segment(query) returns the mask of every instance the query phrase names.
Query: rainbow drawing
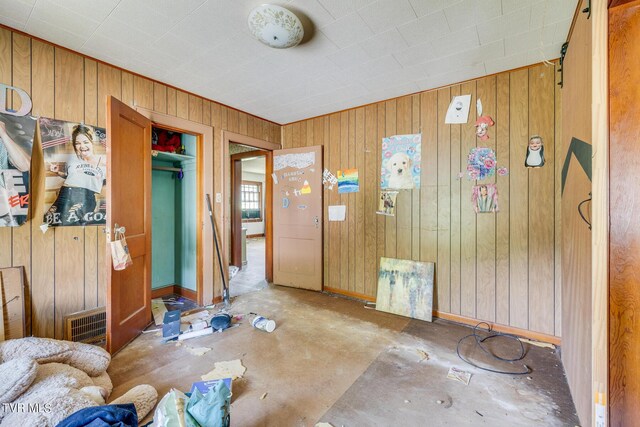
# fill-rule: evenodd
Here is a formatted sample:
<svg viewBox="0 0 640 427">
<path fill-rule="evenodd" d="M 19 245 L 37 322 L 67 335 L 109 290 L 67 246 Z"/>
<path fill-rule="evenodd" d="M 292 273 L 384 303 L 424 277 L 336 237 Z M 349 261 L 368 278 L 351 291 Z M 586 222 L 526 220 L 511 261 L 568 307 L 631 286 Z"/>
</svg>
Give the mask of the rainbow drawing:
<svg viewBox="0 0 640 427">
<path fill-rule="evenodd" d="M 353 193 L 359 191 L 359 186 L 358 169 L 347 169 L 343 171 L 337 171 L 338 187 L 338 193 Z"/>
</svg>

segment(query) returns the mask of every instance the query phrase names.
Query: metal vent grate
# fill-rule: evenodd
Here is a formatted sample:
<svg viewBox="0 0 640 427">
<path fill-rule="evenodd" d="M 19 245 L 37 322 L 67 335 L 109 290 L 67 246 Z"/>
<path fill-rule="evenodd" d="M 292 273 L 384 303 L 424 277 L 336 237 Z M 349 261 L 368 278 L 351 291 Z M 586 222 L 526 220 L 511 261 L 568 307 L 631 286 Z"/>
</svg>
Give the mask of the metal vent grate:
<svg viewBox="0 0 640 427">
<path fill-rule="evenodd" d="M 65 329 L 64 334 L 65 340 L 76 342 L 80 342 L 99 345 L 104 345 L 106 338 L 106 307 L 99 307 L 94 309 L 81 311 L 64 316 Z"/>
</svg>

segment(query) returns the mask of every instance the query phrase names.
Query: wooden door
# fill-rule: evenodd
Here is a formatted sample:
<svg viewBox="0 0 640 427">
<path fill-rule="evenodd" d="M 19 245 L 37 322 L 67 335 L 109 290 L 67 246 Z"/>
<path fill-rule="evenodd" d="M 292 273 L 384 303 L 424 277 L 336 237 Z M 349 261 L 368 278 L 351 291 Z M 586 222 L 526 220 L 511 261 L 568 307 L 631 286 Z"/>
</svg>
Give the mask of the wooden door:
<svg viewBox="0 0 640 427">
<path fill-rule="evenodd" d="M 609 28 L 609 169 L 609 273 L 609 401 L 610 426 L 636 426 L 640 417 L 640 225 L 638 221 L 640 210 L 638 203 L 640 199 L 640 122 L 640 43 L 640 1 L 636 0 L 610 9 L 608 22 Z M 602 259 L 593 265 L 599 270 L 607 267 Z"/>
<path fill-rule="evenodd" d="M 232 197 L 231 204 L 231 265 L 242 268 L 242 194 L 241 190 L 242 180 L 242 162 L 241 158 L 235 158 L 231 156 L 231 193 Z"/>
<path fill-rule="evenodd" d="M 589 219 L 590 202 L 581 203 L 589 198 L 592 190 L 591 177 L 592 138 L 591 125 L 592 78 L 591 73 L 592 49 L 592 20 L 587 19 L 587 13 L 578 13 L 563 64 L 562 106 L 569 106 L 562 109 L 562 139 L 556 143 L 562 143 L 562 156 L 556 160 L 562 162 L 561 191 L 562 242 L 561 247 L 562 293 L 561 297 L 562 359 L 568 383 L 581 424 L 585 426 L 592 425 L 593 400 L 591 383 L 592 379 L 592 293 L 591 289 L 592 265 L 591 229 L 583 220 L 578 211 L 579 204 L 585 217 Z M 581 0 L 579 9 L 588 8 L 588 0 Z"/>
<path fill-rule="evenodd" d="M 322 230 L 323 219 L 322 152 L 321 146 L 279 150 L 273 151 L 273 172 L 276 178 L 273 183 L 273 211 L 274 283 L 282 285 L 318 291 L 322 290 L 323 263 Z"/>
<path fill-rule="evenodd" d="M 126 239 L 133 262 L 131 266 L 121 271 L 112 270 L 111 256 L 107 256 L 107 350 L 112 354 L 118 351 L 137 336 L 151 321 L 151 127 L 151 121 L 114 98 L 109 96 L 107 103 L 107 225 L 112 235 L 115 224 L 126 228 Z"/>
</svg>

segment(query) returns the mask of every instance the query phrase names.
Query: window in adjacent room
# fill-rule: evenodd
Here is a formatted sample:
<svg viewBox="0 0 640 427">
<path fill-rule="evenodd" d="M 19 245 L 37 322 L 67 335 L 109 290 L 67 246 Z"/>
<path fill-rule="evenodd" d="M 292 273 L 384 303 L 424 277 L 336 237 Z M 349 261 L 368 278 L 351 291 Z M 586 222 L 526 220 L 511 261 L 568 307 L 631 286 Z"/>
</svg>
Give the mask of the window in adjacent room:
<svg viewBox="0 0 640 427">
<path fill-rule="evenodd" d="M 242 181 L 241 192 L 242 222 L 257 222 L 262 221 L 262 182 L 246 181 Z"/>
</svg>

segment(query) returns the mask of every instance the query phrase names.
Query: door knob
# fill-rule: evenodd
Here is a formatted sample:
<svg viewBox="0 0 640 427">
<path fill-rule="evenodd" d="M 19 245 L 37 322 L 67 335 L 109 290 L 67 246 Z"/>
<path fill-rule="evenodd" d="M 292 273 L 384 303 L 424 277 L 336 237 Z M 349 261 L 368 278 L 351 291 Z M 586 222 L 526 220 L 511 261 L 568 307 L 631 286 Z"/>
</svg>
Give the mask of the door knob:
<svg viewBox="0 0 640 427">
<path fill-rule="evenodd" d="M 317 229 L 319 226 L 319 217 L 317 216 L 314 217 L 314 222 Z"/>
</svg>

